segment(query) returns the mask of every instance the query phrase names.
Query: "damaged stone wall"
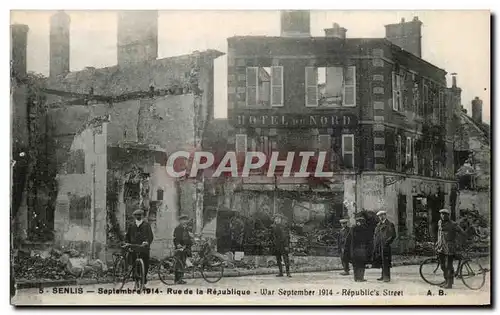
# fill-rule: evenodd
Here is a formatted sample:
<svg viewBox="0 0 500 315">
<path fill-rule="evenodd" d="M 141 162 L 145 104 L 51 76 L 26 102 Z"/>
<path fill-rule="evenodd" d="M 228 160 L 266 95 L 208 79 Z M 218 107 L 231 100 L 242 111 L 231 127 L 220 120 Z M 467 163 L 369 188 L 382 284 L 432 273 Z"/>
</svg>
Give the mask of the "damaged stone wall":
<svg viewBox="0 0 500 315">
<path fill-rule="evenodd" d="M 54 217 L 55 240 L 57 245 L 66 246 L 72 243 L 79 244 L 80 249 L 90 254 L 92 242 L 94 239 L 95 253 L 99 259 L 104 259 L 104 253 L 106 242 L 106 207 L 107 141 L 106 122 L 99 131 L 91 127 L 86 129 L 74 139 L 69 153 L 84 150 L 83 160 L 74 161 L 70 159 L 65 162 L 57 178 L 58 182 L 58 192 Z M 72 167 L 73 164 L 83 163 L 82 167 Z M 95 232 L 92 227 L 92 222 L 95 222 Z"/>
</svg>

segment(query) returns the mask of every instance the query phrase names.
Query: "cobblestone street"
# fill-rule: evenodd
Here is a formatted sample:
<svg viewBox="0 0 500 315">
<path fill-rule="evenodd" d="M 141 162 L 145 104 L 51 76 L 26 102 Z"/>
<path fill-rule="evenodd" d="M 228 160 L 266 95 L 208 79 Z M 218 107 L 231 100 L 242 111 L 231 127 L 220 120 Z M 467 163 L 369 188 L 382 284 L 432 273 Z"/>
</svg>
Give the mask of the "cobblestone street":
<svg viewBox="0 0 500 315">
<path fill-rule="evenodd" d="M 427 285 L 418 275 L 418 266 L 402 266 L 393 268 L 393 280 L 390 284 L 377 281 L 380 270 L 375 269 L 367 270 L 366 276 L 367 282 L 360 284 L 353 281 L 352 276 L 342 276 L 337 272 L 303 273 L 293 274 L 291 278 L 278 278 L 272 275 L 226 278 L 215 284 L 210 284 L 201 279 L 189 279 L 188 284 L 168 287 L 157 281 L 148 282 L 148 288 L 152 290 L 149 295 L 127 294 L 113 294 L 113 284 L 105 284 L 82 286 L 72 286 L 61 288 L 45 288 L 43 294 L 39 294 L 39 289 L 29 289 L 19 290 L 17 295 L 12 299 L 12 303 L 18 305 L 41 304 L 49 305 L 66 304 L 139 304 L 171 305 L 182 304 L 192 305 L 215 304 L 312 304 L 335 305 L 370 304 L 386 304 L 389 300 L 391 305 L 408 304 L 486 304 L 490 302 L 490 283 L 489 274 L 485 285 L 481 290 L 471 291 L 457 280 L 453 289 L 440 291 L 439 287 Z M 126 288 L 134 289 L 131 282 Z"/>
</svg>

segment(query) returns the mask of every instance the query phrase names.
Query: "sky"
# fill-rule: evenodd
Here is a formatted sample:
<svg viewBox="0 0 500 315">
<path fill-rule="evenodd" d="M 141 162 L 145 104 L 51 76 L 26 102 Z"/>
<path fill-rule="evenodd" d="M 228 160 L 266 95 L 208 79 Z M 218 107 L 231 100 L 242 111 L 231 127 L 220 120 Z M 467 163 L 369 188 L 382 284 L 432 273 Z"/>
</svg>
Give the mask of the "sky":
<svg viewBox="0 0 500 315">
<path fill-rule="evenodd" d="M 385 24 L 397 23 L 403 18 L 410 21 L 416 15 L 423 22 L 422 35 L 422 58 L 450 73 L 457 73 L 458 84 L 462 89 L 462 104 L 471 114 L 471 100 L 478 95 L 483 101 L 483 121 L 490 123 L 490 11 L 320 11 L 311 11 L 311 36 L 324 36 L 324 28 L 331 27 L 334 22 L 347 29 L 347 38 L 372 38 L 385 36 Z M 159 11 L 159 44 L 158 58 L 161 58 L 190 53 L 196 50 L 215 49 L 227 53 L 227 38 L 233 36 L 257 35 L 280 36 L 280 18 L 279 11 Z M 116 28 L 117 24 L 116 11 L 67 11 L 71 18 L 70 70 L 75 71 L 90 66 L 97 68 L 116 65 Z M 11 23 L 27 24 L 30 29 L 28 37 L 28 71 L 33 71 L 48 75 L 49 71 L 49 20 L 54 11 L 11 11 Z M 222 118 L 227 116 L 227 59 L 224 55 L 215 61 L 215 117 Z M 448 86 L 452 77 L 448 76 Z"/>
</svg>

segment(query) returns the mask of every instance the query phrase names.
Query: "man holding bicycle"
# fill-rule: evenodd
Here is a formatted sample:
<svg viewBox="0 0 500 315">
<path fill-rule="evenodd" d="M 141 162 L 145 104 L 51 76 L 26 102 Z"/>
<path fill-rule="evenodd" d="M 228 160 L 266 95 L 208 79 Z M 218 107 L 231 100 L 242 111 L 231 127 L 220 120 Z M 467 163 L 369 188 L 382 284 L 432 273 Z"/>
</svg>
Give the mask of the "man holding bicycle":
<svg viewBox="0 0 500 315">
<path fill-rule="evenodd" d="M 135 219 L 135 223 L 130 225 L 127 230 L 125 238 L 127 243 L 135 245 L 141 245 L 141 249 L 136 252 L 132 252 L 129 256 L 130 261 L 126 263 L 130 265 L 135 261 L 137 254 L 143 260 L 144 264 L 144 276 L 145 274 L 144 284 L 148 283 L 147 282 L 147 276 L 149 267 L 150 253 L 150 246 L 153 240 L 153 233 L 151 227 L 148 222 L 144 222 L 144 211 L 140 209 L 136 209 L 133 213 Z"/>
<path fill-rule="evenodd" d="M 443 271 L 445 282 L 441 287 L 451 289 L 453 284 L 454 275 L 453 262 L 455 256 L 459 254 L 459 237 L 461 236 L 466 237 L 465 233 L 458 224 L 450 219 L 450 211 L 446 209 L 441 209 L 440 212 L 441 219 L 438 223 L 438 235 L 436 246 L 436 250 L 442 271 Z"/>
<path fill-rule="evenodd" d="M 188 226 L 189 221 L 189 217 L 185 215 L 179 217 L 180 224 L 175 228 L 173 238 L 174 236 L 174 245 L 176 249 L 175 255 L 181 262 L 183 266 L 176 266 L 175 275 L 175 284 L 187 284 L 183 279 L 182 281 L 183 275 L 182 270 L 186 264 L 187 257 L 191 256 L 191 248 L 193 244 L 193 240 L 190 234 L 190 230 Z"/>
</svg>

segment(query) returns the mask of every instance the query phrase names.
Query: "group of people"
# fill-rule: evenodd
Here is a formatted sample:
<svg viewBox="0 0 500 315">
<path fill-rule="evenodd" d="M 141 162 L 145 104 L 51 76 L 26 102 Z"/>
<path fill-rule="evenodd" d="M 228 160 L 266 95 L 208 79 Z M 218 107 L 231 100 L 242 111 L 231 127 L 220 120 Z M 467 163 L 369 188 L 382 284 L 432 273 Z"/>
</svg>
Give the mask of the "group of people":
<svg viewBox="0 0 500 315">
<path fill-rule="evenodd" d="M 378 268 L 382 269 L 381 276 L 378 281 L 391 282 L 392 253 L 391 245 L 396 237 L 396 232 L 394 224 L 388 220 L 386 211 L 379 211 L 377 215 L 379 220 L 374 232 L 368 227 L 365 216 L 356 216 L 354 226 L 349 227 L 347 218 L 340 220 L 341 226 L 338 241 L 339 253 L 343 267 L 342 275 L 349 275 L 350 268 L 349 264 L 352 264 L 355 282 L 364 282 L 366 265 L 371 263 L 373 268 Z M 452 288 L 454 278 L 453 261 L 459 250 L 459 244 L 460 236 L 465 236 L 465 233 L 458 224 L 450 219 L 450 211 L 443 208 L 440 212 L 441 218 L 438 223 L 438 236 L 436 244 L 436 250 L 445 279 L 444 288 Z M 277 262 L 279 272 L 277 277 L 284 277 L 283 264 L 284 262 L 286 275 L 291 278 L 289 257 L 290 249 L 290 234 L 286 219 L 281 215 L 276 215 L 271 226 L 273 249 Z M 136 252 L 144 261 L 146 276 L 149 268 L 150 246 L 153 240 L 153 235 L 151 227 L 144 219 L 144 212 L 136 209 L 133 213 L 136 222 L 128 227 L 126 235 L 126 243 L 142 245 L 143 250 Z M 179 217 L 179 224 L 174 231 L 174 245 L 176 249 L 176 255 L 182 263 L 186 264 L 187 259 L 191 254 L 191 248 L 193 244 L 193 236 L 188 225 L 190 219 L 185 214 Z M 184 285 L 182 267 L 175 271 L 175 283 Z M 136 258 L 131 255 L 131 259 Z"/>
<path fill-rule="evenodd" d="M 373 268 L 382 268 L 381 277 L 376 280 L 387 282 L 391 282 L 391 274 L 392 260 L 391 245 L 396 237 L 395 225 L 387 219 L 387 215 L 385 211 L 379 211 L 377 214 L 379 220 L 372 238 L 372 234 L 366 223 L 366 219 L 361 216 L 355 217 L 356 224 L 352 227 L 348 227 L 348 219 L 339 220 L 342 227 L 338 237 L 339 252 L 343 267 L 342 275 L 349 275 L 349 264 L 351 263 L 353 268 L 354 278 L 355 282 L 363 282 L 367 280 L 364 278 L 366 265 L 371 262 Z M 466 237 L 466 233 L 462 230 L 458 224 L 450 219 L 450 211 L 446 209 L 441 209 L 438 224 L 438 232 L 436 246 L 436 251 L 444 277 L 445 281 L 441 286 L 444 288 L 452 288 L 454 276 L 453 261 L 459 252 L 461 241 L 461 237 Z"/>
<path fill-rule="evenodd" d="M 382 268 L 382 274 L 378 281 L 390 282 L 391 278 L 390 270 L 392 258 L 391 245 L 396 237 L 395 225 L 387 219 L 387 215 L 385 211 L 379 211 L 377 214 L 379 221 L 373 234 L 367 225 L 365 217 L 359 216 L 355 217 L 356 224 L 349 228 L 347 219 L 340 220 L 341 226 L 338 239 L 338 247 L 343 269 L 342 275 L 349 275 L 349 263 L 351 263 L 353 268 L 354 278 L 356 282 L 365 282 L 365 267 L 371 260 L 373 268 Z"/>
</svg>

